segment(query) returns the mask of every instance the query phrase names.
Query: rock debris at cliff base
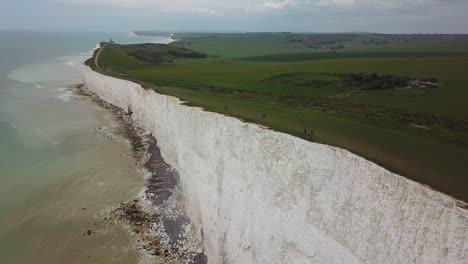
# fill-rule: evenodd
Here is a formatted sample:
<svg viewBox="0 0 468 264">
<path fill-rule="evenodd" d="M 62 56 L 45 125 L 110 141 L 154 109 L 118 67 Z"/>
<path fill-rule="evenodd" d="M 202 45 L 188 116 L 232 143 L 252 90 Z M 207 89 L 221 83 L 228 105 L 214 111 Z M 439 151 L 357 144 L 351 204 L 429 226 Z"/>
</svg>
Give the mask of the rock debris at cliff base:
<svg viewBox="0 0 468 264">
<path fill-rule="evenodd" d="M 163 160 L 155 139 L 134 123 L 131 114 L 100 99 L 84 85 L 80 84 L 75 86 L 73 90 L 76 94 L 88 97 L 96 104 L 112 112 L 116 118 L 119 125 L 111 133 L 103 128 L 97 128 L 104 133 L 109 133 L 109 138 L 116 140 L 123 138 L 129 142 L 136 165 L 140 164 L 147 175 L 145 187 L 141 197 L 126 203 L 122 202 L 117 208 L 110 213 L 110 217 L 105 219 L 109 221 L 116 220 L 129 226 L 138 239 L 140 245 L 139 249 L 143 250 L 149 254 L 155 263 L 176 264 L 182 263 L 195 264 L 207 264 L 207 258 L 204 254 L 199 242 L 195 237 L 195 231 L 184 211 L 179 183 L 179 177 L 176 171 Z"/>
</svg>

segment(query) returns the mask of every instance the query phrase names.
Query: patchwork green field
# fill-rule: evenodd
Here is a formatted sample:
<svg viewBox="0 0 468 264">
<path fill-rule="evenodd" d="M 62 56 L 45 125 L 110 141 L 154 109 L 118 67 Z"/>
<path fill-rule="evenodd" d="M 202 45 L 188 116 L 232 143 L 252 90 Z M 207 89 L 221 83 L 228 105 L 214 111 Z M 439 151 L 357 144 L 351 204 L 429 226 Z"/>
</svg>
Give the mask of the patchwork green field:
<svg viewBox="0 0 468 264">
<path fill-rule="evenodd" d="M 402 175 L 468 202 L 468 102 L 468 40 L 467 36 L 433 35 L 330 34 L 251 33 L 247 34 L 175 34 L 176 41 L 167 46 L 154 44 L 132 45 L 104 44 L 97 60 L 99 67 L 94 66 L 94 59 L 87 60 L 87 64 L 102 73 L 138 82 L 148 89 L 154 89 L 158 92 L 178 97 L 192 105 L 264 125 L 276 130 L 309 140 L 345 148 Z"/>
</svg>

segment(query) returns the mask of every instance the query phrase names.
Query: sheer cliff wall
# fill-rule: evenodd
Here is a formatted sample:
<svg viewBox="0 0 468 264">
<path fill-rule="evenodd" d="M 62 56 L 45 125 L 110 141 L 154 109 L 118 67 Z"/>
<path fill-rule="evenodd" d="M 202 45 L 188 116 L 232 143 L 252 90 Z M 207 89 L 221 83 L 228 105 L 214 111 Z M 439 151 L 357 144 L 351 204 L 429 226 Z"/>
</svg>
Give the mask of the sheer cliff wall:
<svg viewBox="0 0 468 264">
<path fill-rule="evenodd" d="M 468 263 L 468 211 L 457 206 L 456 201 L 449 197 L 391 172 L 343 149 L 309 142 L 286 134 L 276 132 L 223 115 L 204 111 L 199 108 L 184 106 L 179 99 L 143 89 L 139 84 L 103 75 L 85 67 L 87 87 L 106 101 L 125 110 L 132 111 L 134 120 L 155 136 L 164 159 L 178 171 L 183 189 L 186 211 L 199 231 L 209 263 L 347 263 Z"/>
</svg>

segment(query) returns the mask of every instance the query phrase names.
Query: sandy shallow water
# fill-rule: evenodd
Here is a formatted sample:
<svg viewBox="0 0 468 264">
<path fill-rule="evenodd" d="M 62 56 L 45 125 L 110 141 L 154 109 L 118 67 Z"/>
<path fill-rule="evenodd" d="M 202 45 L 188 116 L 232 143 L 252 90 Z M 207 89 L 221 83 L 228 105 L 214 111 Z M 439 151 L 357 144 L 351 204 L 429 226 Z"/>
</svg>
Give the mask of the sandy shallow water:
<svg viewBox="0 0 468 264">
<path fill-rule="evenodd" d="M 122 201 L 130 200 L 137 196 L 144 184 L 144 180 L 139 170 L 140 166 L 136 163 L 129 142 L 119 134 L 119 124 L 111 112 L 92 103 L 88 98 L 80 96 L 73 96 L 68 100 L 70 113 L 63 113 L 69 118 L 73 111 L 75 120 L 62 120 L 58 117 L 58 124 L 63 122 L 73 131 L 64 138 L 56 137 L 50 145 L 60 149 L 49 158 L 32 163 L 29 159 L 24 167 L 14 170 L 9 182 L 1 186 L 3 198 L 10 193 L 11 200 L 20 197 L 25 200 L 13 200 L 8 202 L 16 205 L 2 219 L 0 230 L 1 255 L 4 263 L 137 263 L 140 257 L 132 237 L 125 226 L 110 219 L 108 213 Z M 15 192 L 6 186 L 18 188 Z M 41 141 L 30 143 L 42 145 Z M 24 197 L 17 194 L 25 191 Z"/>
</svg>

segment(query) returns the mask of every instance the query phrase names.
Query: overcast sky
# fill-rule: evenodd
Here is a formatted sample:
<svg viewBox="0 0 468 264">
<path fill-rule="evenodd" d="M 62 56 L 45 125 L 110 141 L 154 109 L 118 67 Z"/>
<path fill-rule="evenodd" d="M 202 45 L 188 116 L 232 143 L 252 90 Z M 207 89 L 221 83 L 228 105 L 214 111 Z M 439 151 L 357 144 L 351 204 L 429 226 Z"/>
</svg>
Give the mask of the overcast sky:
<svg viewBox="0 0 468 264">
<path fill-rule="evenodd" d="M 29 0 L 0 0 L 0 29 L 54 30 L 119 31 L 144 30 L 179 31 L 299 31 L 322 32 L 338 32 L 361 31 L 391 33 L 468 33 L 468 0 Z"/>
</svg>

